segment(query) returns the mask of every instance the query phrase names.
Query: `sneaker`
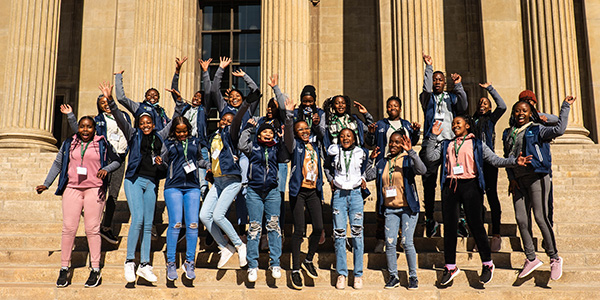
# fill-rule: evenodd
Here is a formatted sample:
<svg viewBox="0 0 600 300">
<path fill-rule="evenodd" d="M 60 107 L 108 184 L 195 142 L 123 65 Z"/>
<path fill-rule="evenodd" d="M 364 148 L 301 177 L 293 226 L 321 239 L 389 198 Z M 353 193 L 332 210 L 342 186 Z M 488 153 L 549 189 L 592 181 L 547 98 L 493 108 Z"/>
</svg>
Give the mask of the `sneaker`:
<svg viewBox="0 0 600 300">
<path fill-rule="evenodd" d="M 342 275 L 339 275 L 337 279 L 336 285 L 336 289 L 342 290 L 340 289 L 345 289 L 346 283 L 346 277 Z"/>
<path fill-rule="evenodd" d="M 490 247 L 492 252 L 498 252 L 501 250 L 502 242 L 501 237 L 499 236 L 493 236 L 490 242 Z"/>
<path fill-rule="evenodd" d="M 101 278 L 101 274 L 99 268 L 97 271 L 93 269 L 92 269 L 88 278 L 84 286 L 87 288 L 94 287 L 98 286 L 98 285 L 100 282 Z"/>
<path fill-rule="evenodd" d="M 451 270 L 450 270 L 445 267 L 444 266 L 444 271 L 442 277 L 440 281 L 440 285 L 444 286 L 451 282 L 455 276 L 456 277 L 460 272 L 460 270 L 457 266 L 455 269 Z"/>
<path fill-rule="evenodd" d="M 482 270 L 480 276 L 480 280 L 479 278 L 480 283 L 485 284 L 491 281 L 493 277 L 493 274 L 495 269 L 495 265 L 492 264 L 492 266 L 484 265 L 482 266 Z"/>
<path fill-rule="evenodd" d="M 101 237 L 111 244 L 117 244 L 118 242 L 118 241 L 117 237 L 115 237 L 111 229 L 109 228 L 106 229 L 102 228 L 99 233 Z"/>
<path fill-rule="evenodd" d="M 552 280 L 556 280 L 560 279 L 562 275 L 562 270 L 563 260 L 560 256 L 558 259 L 551 259 L 550 268 L 551 268 L 551 272 L 550 279 Z"/>
<path fill-rule="evenodd" d="M 385 243 L 385 241 L 383 240 L 377 240 L 377 243 L 374 249 L 374 252 L 377 253 L 384 253 Z"/>
<path fill-rule="evenodd" d="M 417 277 L 409 277 L 408 289 L 410 290 L 414 290 L 418 289 L 418 281 Z"/>
<path fill-rule="evenodd" d="M 467 224 L 464 218 L 461 218 L 458 223 L 457 228 L 457 233 L 458 237 L 465 237 L 463 238 L 469 237 L 469 232 L 467 228 Z"/>
<path fill-rule="evenodd" d="M 267 250 L 269 249 L 268 240 L 268 236 L 265 234 L 261 236 L 260 245 L 260 250 Z"/>
<path fill-rule="evenodd" d="M 138 267 L 136 274 L 137 275 L 152 283 L 157 282 L 157 276 L 152 272 L 153 268 L 150 264 L 143 264 Z"/>
<path fill-rule="evenodd" d="M 186 227 L 181 227 L 180 230 L 178 237 L 177 243 L 179 243 L 183 241 L 184 239 L 185 241 L 186 235 Z"/>
<path fill-rule="evenodd" d="M 226 247 L 222 248 L 221 249 L 220 254 L 220 258 L 217 267 L 219 268 L 223 268 L 228 261 L 233 255 L 236 251 L 235 247 L 232 247 L 234 246 L 228 244 Z"/>
<path fill-rule="evenodd" d="M 363 281 L 362 277 L 355 277 L 354 279 L 353 288 L 356 289 L 362 289 L 363 287 Z"/>
<path fill-rule="evenodd" d="M 168 262 L 167 265 L 167 272 L 166 277 L 167 275 L 167 280 L 172 281 L 178 279 L 178 276 L 175 263 L 173 262 Z"/>
<path fill-rule="evenodd" d="M 247 249 L 246 244 L 242 243 L 242 245 L 236 247 L 237 249 L 238 254 L 239 262 L 240 267 L 243 267 L 247 265 Z"/>
<path fill-rule="evenodd" d="M 257 273 L 258 269 L 259 268 L 249 268 L 248 271 L 248 281 L 251 282 L 256 282 L 258 275 Z"/>
<path fill-rule="evenodd" d="M 303 270 L 305 270 L 307 274 L 310 278 L 314 279 L 318 278 L 318 274 L 316 270 L 312 261 L 308 261 L 306 260 L 302 262 L 301 266 Z"/>
<path fill-rule="evenodd" d="M 125 278 L 128 283 L 135 282 L 136 278 L 135 271 L 135 263 L 133 262 L 126 262 L 124 266 L 124 272 Z"/>
<path fill-rule="evenodd" d="M 280 279 L 282 275 L 281 272 L 281 267 L 277 266 L 274 266 L 270 267 L 272 275 L 272 277 L 276 279 Z"/>
<path fill-rule="evenodd" d="M 192 280 L 193 280 L 196 278 L 195 271 L 195 266 L 194 262 L 190 262 L 186 260 L 182 265 L 181 267 L 187 279 Z"/>
<path fill-rule="evenodd" d="M 60 288 L 68 286 L 68 277 L 69 269 L 67 268 L 61 268 L 59 274 L 56 284 L 57 287 Z"/>
<path fill-rule="evenodd" d="M 386 289 L 390 289 L 397 288 L 399 285 L 400 287 L 400 281 L 398 277 L 396 276 L 390 276 L 390 277 L 387 282 L 385 286 L 383 287 Z"/>
<path fill-rule="evenodd" d="M 438 231 L 439 225 L 439 223 L 432 219 L 428 219 L 425 221 L 426 225 L 426 235 L 427 237 L 431 237 L 435 235 Z"/>
<path fill-rule="evenodd" d="M 299 290 L 303 288 L 303 283 L 301 275 L 299 270 L 296 270 L 292 272 L 291 277 L 291 281 L 293 288 L 294 288 Z"/>
<path fill-rule="evenodd" d="M 321 234 L 318 244 L 321 245 L 325 243 L 325 230 L 323 229 L 321 233 Z"/>
<path fill-rule="evenodd" d="M 522 271 L 519 273 L 518 278 L 523 278 L 527 276 L 542 265 L 544 263 L 536 257 L 535 260 L 531 261 L 530 262 L 527 258 L 525 261 Z"/>
</svg>

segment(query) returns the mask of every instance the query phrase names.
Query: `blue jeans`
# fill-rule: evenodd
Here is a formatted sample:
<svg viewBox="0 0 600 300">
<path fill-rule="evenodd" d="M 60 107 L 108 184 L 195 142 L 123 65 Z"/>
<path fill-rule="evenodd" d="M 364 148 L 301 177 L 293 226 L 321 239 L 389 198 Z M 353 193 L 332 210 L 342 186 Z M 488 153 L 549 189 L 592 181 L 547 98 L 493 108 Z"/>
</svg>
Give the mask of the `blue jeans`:
<svg viewBox="0 0 600 300">
<path fill-rule="evenodd" d="M 278 189 L 280 193 L 281 201 L 280 212 L 281 210 L 280 219 L 280 224 L 285 224 L 285 194 L 287 185 L 288 165 L 287 163 L 279 163 L 278 166 Z"/>
<path fill-rule="evenodd" d="M 127 252 L 126 259 L 131 260 L 135 259 L 135 251 L 141 232 L 141 244 L 140 253 L 141 263 L 150 263 L 151 234 L 152 224 L 154 217 L 156 198 L 156 185 L 152 180 L 142 177 L 136 176 L 130 179 L 125 179 L 124 184 L 124 188 L 131 217 L 131 225 L 128 233 Z"/>
<path fill-rule="evenodd" d="M 235 176 L 228 175 L 214 178 L 214 183 L 206 197 L 200 211 L 200 219 L 220 248 L 227 246 L 227 241 L 222 232 L 226 234 L 235 246 L 241 246 L 242 242 L 234 228 L 226 217 L 226 214 L 235 197 L 238 193 L 241 187 L 240 176 Z"/>
<path fill-rule="evenodd" d="M 417 269 L 416 252 L 413 241 L 414 233 L 418 218 L 418 213 L 412 213 L 408 207 L 403 208 L 385 208 L 385 227 L 386 249 L 386 255 L 388 270 L 391 276 L 398 277 L 397 268 L 397 262 L 396 249 L 398 233 L 401 222 L 402 226 L 402 238 L 401 242 L 405 253 L 409 272 L 409 277 L 417 277 L 416 267 Z"/>
<path fill-rule="evenodd" d="M 208 192 L 209 188 L 208 181 L 207 182 L 205 178 L 206 176 L 206 169 L 200 168 L 199 171 L 200 186 L 201 196 L 203 200 L 206 196 Z M 208 148 L 202 146 L 201 151 L 202 159 L 206 161 L 209 161 Z"/>
<path fill-rule="evenodd" d="M 247 200 L 246 198 L 250 223 L 248 231 L 247 258 L 249 268 L 257 268 L 259 255 L 259 243 L 261 236 L 262 228 L 263 212 L 267 221 L 266 227 L 268 236 L 268 241 L 270 252 L 270 266 L 280 266 L 280 258 L 282 250 L 281 228 L 279 224 L 280 208 L 280 204 L 281 198 L 277 189 L 273 189 L 267 193 L 264 197 L 260 195 L 250 187 L 248 187 Z"/>
<path fill-rule="evenodd" d="M 361 194 L 360 187 L 353 190 L 342 190 L 336 189 L 333 195 L 332 203 L 334 235 L 335 240 L 334 244 L 336 256 L 336 270 L 339 275 L 348 276 L 348 272 L 346 259 L 346 230 L 348 219 L 350 222 L 351 234 L 354 259 L 354 268 L 353 272 L 355 277 L 361 277 L 363 272 L 363 258 L 364 248 L 363 225 L 363 199 Z"/>
<path fill-rule="evenodd" d="M 195 259 L 196 246 L 198 237 L 198 218 L 200 206 L 200 189 L 196 188 L 181 189 L 173 188 L 169 188 L 164 191 L 165 202 L 168 210 L 169 223 L 166 242 L 167 246 L 167 262 L 175 262 L 177 242 L 182 224 L 183 216 L 185 212 L 186 236 L 186 260 L 193 263 Z"/>
</svg>

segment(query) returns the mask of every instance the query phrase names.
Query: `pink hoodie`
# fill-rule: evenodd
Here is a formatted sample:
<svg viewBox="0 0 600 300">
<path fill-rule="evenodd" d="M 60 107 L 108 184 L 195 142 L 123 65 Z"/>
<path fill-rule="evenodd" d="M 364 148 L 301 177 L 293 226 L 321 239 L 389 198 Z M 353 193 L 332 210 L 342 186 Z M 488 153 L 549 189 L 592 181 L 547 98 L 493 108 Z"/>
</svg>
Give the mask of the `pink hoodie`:
<svg viewBox="0 0 600 300">
<path fill-rule="evenodd" d="M 447 178 L 458 179 L 471 179 L 476 177 L 477 173 L 474 160 L 473 145 L 474 134 L 470 133 L 464 137 L 465 140 L 461 147 L 463 139 L 462 137 L 458 137 L 453 141 L 450 142 L 448 146 L 446 155 L 447 155 L 446 163 L 447 173 Z M 457 161 L 459 165 L 463 167 L 463 173 L 455 176 L 453 168 L 457 166 Z M 455 140 L 456 141 L 456 145 L 459 149 L 458 158 L 455 153 Z"/>
<path fill-rule="evenodd" d="M 98 178 L 97 174 L 101 167 L 101 159 L 99 149 L 99 141 L 105 137 L 95 135 L 84 154 L 83 161 L 81 156 L 82 148 L 85 149 L 86 142 L 83 142 L 79 139 L 75 137 L 71 146 L 69 157 L 68 174 L 69 178 L 68 187 L 73 188 L 88 188 L 101 187 L 103 184 L 103 180 Z M 87 169 L 87 175 L 79 175 L 77 171 L 77 167 L 82 167 Z"/>
</svg>

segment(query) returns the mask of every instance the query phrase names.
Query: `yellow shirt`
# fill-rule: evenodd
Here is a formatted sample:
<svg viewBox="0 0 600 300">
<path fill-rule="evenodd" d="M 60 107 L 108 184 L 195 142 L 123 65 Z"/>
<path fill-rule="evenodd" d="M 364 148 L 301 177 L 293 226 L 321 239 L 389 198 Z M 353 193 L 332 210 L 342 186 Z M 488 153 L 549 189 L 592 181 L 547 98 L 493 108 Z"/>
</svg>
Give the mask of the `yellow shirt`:
<svg viewBox="0 0 600 300">
<path fill-rule="evenodd" d="M 300 187 L 311 189 L 316 189 L 316 182 L 318 175 L 318 169 L 317 154 L 310 143 L 307 143 L 305 147 L 305 155 L 302 168 L 303 180 Z M 309 181 L 309 173 L 311 174 L 310 179 Z"/>
<path fill-rule="evenodd" d="M 217 133 L 214 137 L 211 143 L 211 162 L 213 175 L 214 177 L 218 177 L 222 176 L 221 171 L 219 159 L 219 157 L 213 158 L 212 153 L 218 152 L 222 151 L 223 147 L 223 143 L 222 141 L 220 132 L 217 132 Z"/>
</svg>

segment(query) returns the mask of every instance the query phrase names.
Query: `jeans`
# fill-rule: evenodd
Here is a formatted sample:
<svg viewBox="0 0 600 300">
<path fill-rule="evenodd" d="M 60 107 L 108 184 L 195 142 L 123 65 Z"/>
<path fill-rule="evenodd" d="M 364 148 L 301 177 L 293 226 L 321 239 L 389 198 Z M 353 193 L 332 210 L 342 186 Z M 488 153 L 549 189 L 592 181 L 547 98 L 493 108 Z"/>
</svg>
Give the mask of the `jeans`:
<svg viewBox="0 0 600 300">
<path fill-rule="evenodd" d="M 156 184 L 150 179 L 135 175 L 132 179 L 125 179 L 124 186 L 129 209 L 131 214 L 131 225 L 128 233 L 127 252 L 126 260 L 133 260 L 135 257 L 135 250 L 141 233 L 141 238 L 140 259 L 141 263 L 150 263 L 151 233 L 156 200 Z"/>
<path fill-rule="evenodd" d="M 206 176 L 206 169 L 200 168 L 199 171 L 200 186 L 201 196 L 203 200 L 206 196 L 208 192 L 209 188 L 208 181 L 207 182 L 205 178 Z M 202 146 L 201 151 L 202 159 L 206 161 L 209 161 L 208 148 Z"/>
<path fill-rule="evenodd" d="M 363 225 L 363 199 L 361 194 L 360 187 L 352 190 L 342 190 L 336 189 L 333 195 L 332 203 L 334 235 L 335 240 L 334 244 L 336 256 L 336 270 L 339 275 L 348 276 L 348 272 L 346 258 L 346 230 L 348 219 L 350 223 L 354 259 L 354 277 L 361 277 L 363 273 L 363 258 L 364 248 Z"/>
<path fill-rule="evenodd" d="M 286 213 L 285 204 L 285 195 L 287 184 L 288 167 L 288 163 L 279 163 L 278 166 L 278 189 L 280 193 L 281 202 L 280 209 L 280 224 L 285 224 L 285 211 Z"/>
<path fill-rule="evenodd" d="M 396 249 L 398 233 L 401 223 L 402 225 L 402 236 L 401 243 L 405 253 L 409 272 L 409 277 L 417 277 L 417 267 L 416 252 L 413 241 L 414 233 L 418 218 L 418 213 L 412 213 L 408 207 L 404 207 L 402 208 L 385 208 L 385 226 L 386 248 L 386 255 L 388 270 L 391 276 L 398 277 L 397 270 L 397 262 Z"/>
<path fill-rule="evenodd" d="M 307 208 L 312 224 L 312 232 L 309 238 L 309 245 L 306 260 L 312 261 L 318 247 L 318 243 L 320 238 L 323 227 L 323 217 L 321 200 L 315 188 L 313 189 L 301 188 L 297 196 L 296 197 L 290 196 L 290 204 L 292 209 L 294 222 L 294 231 L 292 237 L 292 258 L 293 262 L 292 266 L 292 270 L 300 270 L 301 265 L 300 254 L 301 243 L 302 243 L 306 225 L 305 215 L 305 207 Z"/>
<path fill-rule="evenodd" d="M 265 196 L 264 193 L 259 194 L 250 187 L 248 187 L 247 202 L 250 225 L 248 231 L 247 257 L 249 268 L 257 268 L 259 255 L 259 242 L 261 237 L 263 212 L 267 221 L 266 227 L 268 236 L 268 242 L 270 251 L 270 266 L 280 266 L 280 258 L 282 251 L 282 247 L 281 228 L 279 224 L 280 206 L 280 198 L 279 191 L 275 189 L 270 190 Z"/>
<path fill-rule="evenodd" d="M 235 197 L 238 193 L 241 187 L 240 176 L 227 175 L 214 178 L 214 183 L 207 195 L 200 211 L 200 219 L 221 249 L 227 246 L 227 241 L 222 232 L 226 234 L 235 246 L 241 246 L 242 242 L 234 228 L 226 217 L 226 214 Z"/>
<path fill-rule="evenodd" d="M 185 213 L 186 239 L 186 260 L 193 263 L 195 259 L 196 246 L 198 237 L 198 220 L 200 205 L 200 198 L 201 194 L 200 189 L 196 188 L 181 189 L 173 188 L 169 188 L 164 191 L 165 202 L 168 210 L 169 223 L 166 242 L 167 246 L 167 262 L 175 262 L 177 243 L 183 219 Z"/>
</svg>

